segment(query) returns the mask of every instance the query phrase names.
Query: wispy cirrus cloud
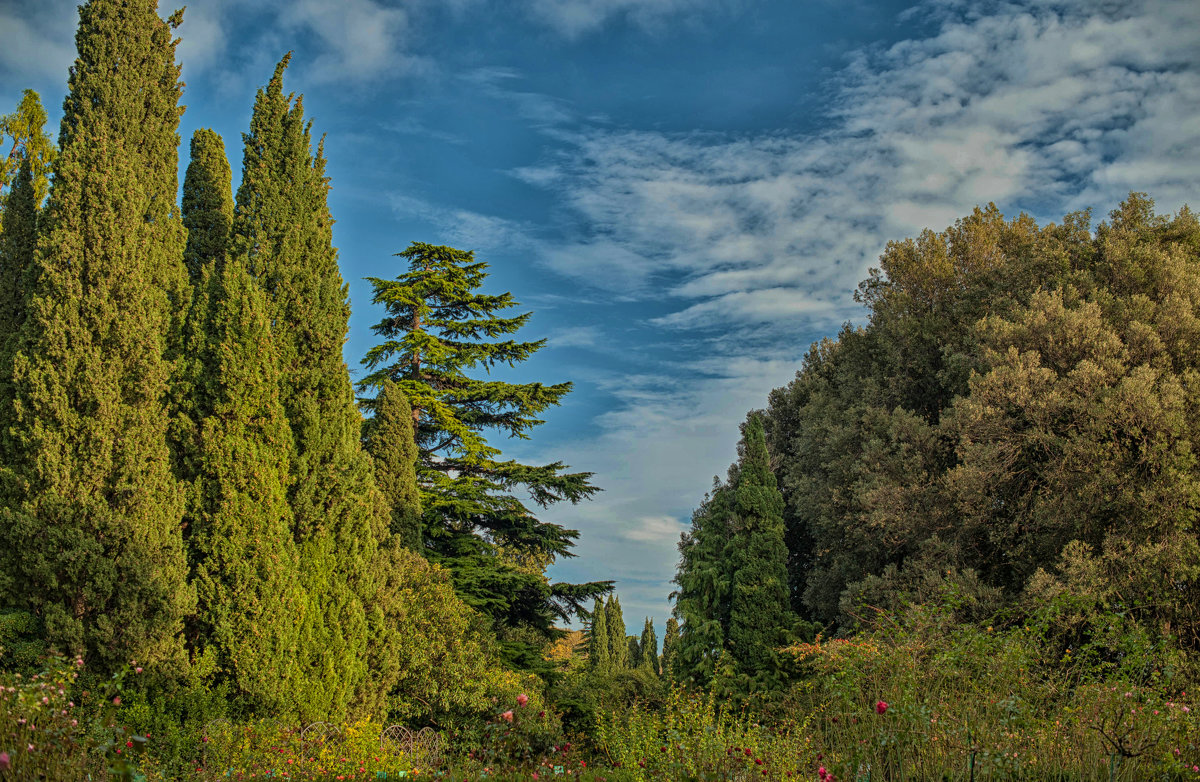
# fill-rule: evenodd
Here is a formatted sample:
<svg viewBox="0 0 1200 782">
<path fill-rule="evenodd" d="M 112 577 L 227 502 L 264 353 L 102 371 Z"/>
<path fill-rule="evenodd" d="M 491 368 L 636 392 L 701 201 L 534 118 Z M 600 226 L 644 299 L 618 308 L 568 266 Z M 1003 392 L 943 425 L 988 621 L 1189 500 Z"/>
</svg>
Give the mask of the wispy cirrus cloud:
<svg viewBox="0 0 1200 782">
<path fill-rule="evenodd" d="M 662 28 L 668 21 L 675 22 L 698 13 L 735 5 L 731 0 L 526 0 L 526 7 L 529 14 L 562 35 L 572 38 L 595 31 L 614 20 L 622 20 L 640 27 L 653 30 Z"/>
</svg>

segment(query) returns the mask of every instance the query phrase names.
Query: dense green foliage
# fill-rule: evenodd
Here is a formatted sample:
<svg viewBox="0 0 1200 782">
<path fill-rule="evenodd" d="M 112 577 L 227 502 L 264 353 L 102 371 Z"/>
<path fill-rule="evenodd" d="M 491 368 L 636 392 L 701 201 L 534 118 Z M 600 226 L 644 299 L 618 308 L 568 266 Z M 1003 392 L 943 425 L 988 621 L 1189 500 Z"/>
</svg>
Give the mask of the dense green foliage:
<svg viewBox="0 0 1200 782">
<path fill-rule="evenodd" d="M 401 545 L 418 552 L 423 551 L 421 525 L 420 499 L 416 471 L 418 453 L 414 437 L 412 410 L 405 396 L 389 379 L 385 381 L 375 401 L 373 416 L 364 423 L 364 444 L 374 461 L 376 481 L 391 511 L 390 532 Z"/>
<path fill-rule="evenodd" d="M 468 372 L 521 363 L 543 346 L 544 341 L 523 342 L 501 337 L 515 333 L 529 320 L 529 313 L 506 317 L 501 314 L 517 305 L 511 294 L 490 295 L 478 291 L 486 278 L 487 263 L 475 260 L 472 252 L 415 242 L 400 255 L 410 268 L 394 280 L 371 278 L 375 303 L 384 305 L 388 315 L 373 328 L 384 341 L 369 350 L 363 362 L 371 371 L 359 384 L 362 390 L 379 389 L 390 379 L 410 404 L 419 454 L 417 471 L 423 512 L 422 529 L 426 554 L 452 571 L 457 591 L 467 603 L 493 617 L 500 632 L 528 628 L 543 636 L 552 636 L 552 622 L 581 612 L 584 601 L 608 590 L 610 583 L 550 584 L 541 571 L 556 558 L 568 556 L 577 532 L 538 519 L 512 491 L 523 487 L 539 507 L 562 501 L 578 502 L 597 492 L 588 473 L 566 473 L 562 462 L 535 466 L 500 460 L 500 450 L 488 443 L 485 434 L 492 429 L 523 440 L 542 420 L 536 417 L 570 391 L 571 384 L 514 383 L 471 377 Z M 379 407 L 378 399 L 365 401 L 368 408 Z"/>
<path fill-rule="evenodd" d="M 395 280 L 373 279 L 382 343 L 368 353 L 362 418 L 342 355 L 349 308 L 333 245 L 324 156 L 298 98 L 282 92 L 286 56 L 255 100 L 236 199 L 222 139 L 197 130 L 178 208 L 179 76 L 172 29 L 152 0 L 92 0 L 83 6 L 58 152 L 41 131 L 46 115 L 32 92 L 0 124 L 13 149 L 0 174 L 0 777 L 221 778 L 272 775 L 319 780 L 438 773 L 444 778 L 759 779 L 1178 779 L 1200 770 L 1200 727 L 1186 694 L 1200 685 L 1200 480 L 1200 221 L 1189 211 L 1157 216 L 1148 197 L 1134 193 L 1098 227 L 1085 212 L 1047 226 L 980 208 L 945 231 L 890 244 L 859 294 L 869 321 L 813 346 L 795 379 L 744 421 L 737 460 L 696 510 L 681 543 L 675 607 L 660 648 L 651 619 L 633 636 L 610 583 L 550 584 L 545 568 L 570 552 L 578 533 L 538 519 L 517 492 L 539 507 L 593 496 L 590 474 L 504 460 L 489 435 L 525 438 L 572 387 L 476 377 L 526 361 L 544 343 L 511 338 L 527 321 L 510 294 L 481 294 L 487 267 L 468 252 L 416 242 L 401 254 L 410 267 Z M 388 724 L 436 728 L 401 748 Z M 588 620 L 587 633 L 553 627 L 576 614 Z"/>
<path fill-rule="evenodd" d="M 183 491 L 172 473 L 166 435 L 168 418 L 165 402 L 172 364 L 168 357 L 188 295 L 182 259 L 185 237 L 177 205 L 177 159 L 180 86 L 171 26 L 158 17 L 154 2 L 119 3 L 97 0 L 82 6 L 76 40 L 79 56 L 71 73 L 50 200 L 43 215 L 32 290 L 12 366 L 14 407 L 0 489 L 5 581 L 0 601 L 38 614 L 50 642 L 61 650 L 85 654 L 102 671 L 132 658 L 163 669 L 181 667 L 183 619 L 193 605 L 181 533 Z"/>
<path fill-rule="evenodd" d="M 50 173 L 57 154 L 55 145 L 44 129 L 47 117 L 36 90 L 26 89 L 15 111 L 6 115 L 0 115 L 0 142 L 9 147 L 5 158 L 0 165 L 0 209 L 16 181 L 22 166 L 29 163 L 35 203 L 41 205 L 48 191 Z"/>
</svg>

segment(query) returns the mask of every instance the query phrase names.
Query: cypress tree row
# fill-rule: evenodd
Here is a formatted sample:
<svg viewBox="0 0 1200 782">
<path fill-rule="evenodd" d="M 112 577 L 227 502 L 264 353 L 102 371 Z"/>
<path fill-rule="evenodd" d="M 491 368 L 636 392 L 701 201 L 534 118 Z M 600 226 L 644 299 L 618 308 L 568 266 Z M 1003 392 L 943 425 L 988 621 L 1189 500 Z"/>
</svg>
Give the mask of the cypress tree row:
<svg viewBox="0 0 1200 782">
<path fill-rule="evenodd" d="M 183 665 L 182 622 L 192 605 L 180 528 L 184 494 L 172 474 L 166 435 L 169 356 L 188 284 L 183 265 L 184 232 L 176 206 L 180 82 L 172 30 L 181 17 L 163 22 L 153 0 L 92 0 L 79 8 L 78 57 L 71 70 L 52 188 L 35 263 L 37 277 L 13 362 L 15 406 L 8 464 L 0 482 L 0 546 L 9 553 L 3 565 L 11 577 L 3 602 L 41 614 L 48 641 L 60 651 L 85 654 L 95 672 L 111 670 L 132 658 L 168 672 Z"/>
<path fill-rule="evenodd" d="M 388 524 L 387 508 L 374 483 L 370 461 L 360 443 L 361 422 L 342 354 L 349 309 L 332 242 L 332 221 L 326 202 L 328 186 L 322 149 L 312 150 L 310 125 L 304 121 L 302 101 L 282 94 L 282 80 L 290 55 L 281 61 L 268 85 L 258 93 L 245 146 L 242 183 L 238 189 L 231 252 L 243 261 L 267 294 L 268 313 L 281 370 L 281 399 L 294 440 L 289 499 L 299 551 L 302 586 L 308 597 L 300 638 L 300 672 L 308 693 L 303 719 L 344 717 L 355 698 L 369 690 L 367 613 L 377 585 L 371 566 Z"/>
</svg>

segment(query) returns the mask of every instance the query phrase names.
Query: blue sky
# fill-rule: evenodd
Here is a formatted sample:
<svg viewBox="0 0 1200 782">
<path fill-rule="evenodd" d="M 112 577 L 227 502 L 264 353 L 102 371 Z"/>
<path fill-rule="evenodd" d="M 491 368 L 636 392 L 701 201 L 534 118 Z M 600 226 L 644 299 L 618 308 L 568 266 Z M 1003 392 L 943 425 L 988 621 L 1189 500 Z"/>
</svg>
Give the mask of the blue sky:
<svg viewBox="0 0 1200 782">
<path fill-rule="evenodd" d="M 210 126 L 224 136 L 237 179 L 253 96 L 284 52 L 296 52 L 284 86 L 302 94 L 317 133 L 326 133 L 335 239 L 354 306 L 346 359 L 355 372 L 377 318 L 364 276 L 392 277 L 402 271 L 392 256 L 415 240 L 473 249 L 492 265 L 491 291 L 511 290 L 534 315 L 526 336 L 550 340 L 546 349 L 508 377 L 575 382 L 576 390 L 529 442 L 501 444 L 516 459 L 563 462 L 594 473 L 604 492 L 587 504 L 549 510 L 545 517 L 582 531 L 576 559 L 556 565 L 552 575 L 565 580 L 615 578 L 630 627 L 647 614 L 665 622 L 678 538 L 696 504 L 734 457 L 739 421 L 793 375 L 810 343 L 863 316 L 851 295 L 887 241 L 942 227 L 986 202 L 1047 221 L 1088 206 L 1102 217 L 1131 190 L 1149 191 L 1164 212 L 1200 203 L 1200 4 L 1190 0 L 869 3 L 856 0 L 201 0 L 190 4 L 179 32 L 185 90 L 181 168 L 192 130 Z M 73 50 L 76 0 L 0 0 L 0 112 L 10 111 L 26 86 L 41 92 L 55 128 Z"/>
</svg>

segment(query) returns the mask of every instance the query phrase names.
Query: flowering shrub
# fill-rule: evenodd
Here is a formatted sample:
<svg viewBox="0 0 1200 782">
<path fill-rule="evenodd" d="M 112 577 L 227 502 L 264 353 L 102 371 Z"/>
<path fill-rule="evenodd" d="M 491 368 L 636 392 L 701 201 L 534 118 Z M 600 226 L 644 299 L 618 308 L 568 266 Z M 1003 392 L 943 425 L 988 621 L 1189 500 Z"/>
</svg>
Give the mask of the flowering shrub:
<svg viewBox="0 0 1200 782">
<path fill-rule="evenodd" d="M 678 779 L 785 779 L 794 776 L 807 767 L 812 756 L 806 721 L 798 725 L 780 725 L 774 730 L 753 721 L 746 713 L 732 710 L 727 703 L 719 703 L 710 695 L 701 695 L 677 687 L 670 692 L 665 707 L 660 710 L 646 709 L 639 704 L 601 716 L 598 721 L 597 742 L 611 765 L 637 780 Z"/>
</svg>

